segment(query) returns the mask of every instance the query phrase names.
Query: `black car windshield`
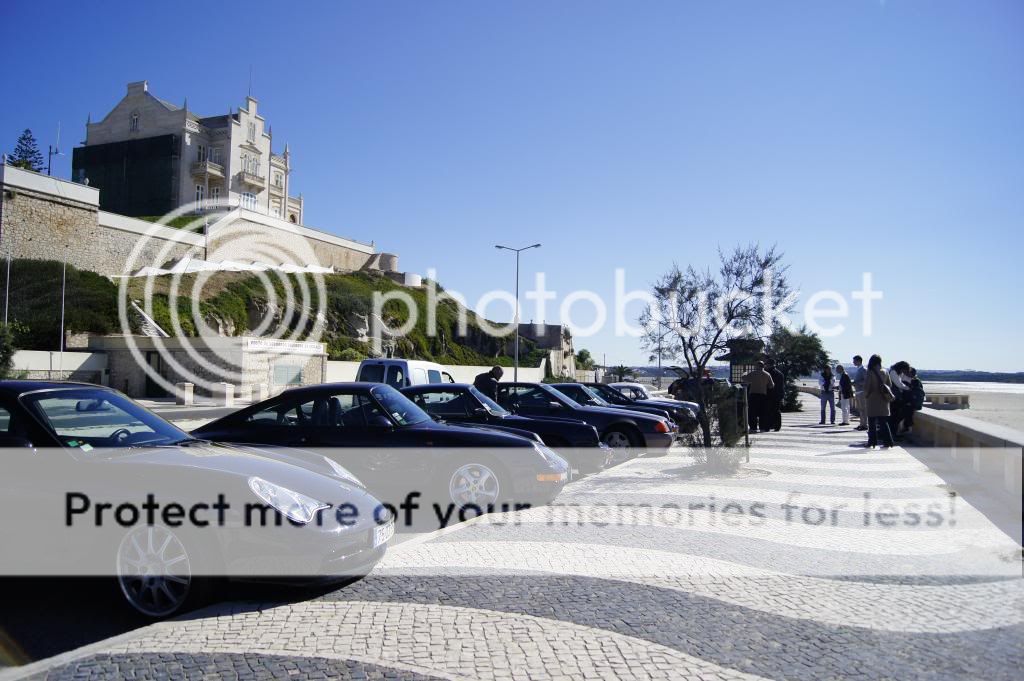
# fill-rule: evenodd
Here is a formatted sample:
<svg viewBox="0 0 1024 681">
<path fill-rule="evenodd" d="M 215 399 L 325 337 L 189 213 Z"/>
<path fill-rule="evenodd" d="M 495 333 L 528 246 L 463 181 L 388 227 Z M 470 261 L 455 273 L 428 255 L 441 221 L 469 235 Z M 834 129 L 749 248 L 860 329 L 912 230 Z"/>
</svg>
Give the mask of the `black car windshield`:
<svg viewBox="0 0 1024 681">
<path fill-rule="evenodd" d="M 509 415 L 508 411 L 474 387 L 469 387 L 469 392 L 492 414 L 503 416 Z"/>
<path fill-rule="evenodd" d="M 23 395 L 21 400 L 27 409 L 65 446 L 87 451 L 95 447 L 109 448 L 170 445 L 192 440 L 191 436 L 123 396 L 109 391 L 85 388 L 51 390 Z"/>
<path fill-rule="evenodd" d="M 432 420 L 429 415 L 409 399 L 390 386 L 384 385 L 374 386 L 370 391 L 372 396 L 380 403 L 383 408 L 398 424 L 404 426 Z"/>
<path fill-rule="evenodd" d="M 582 391 L 591 398 L 595 405 L 600 406 L 610 406 L 609 402 L 602 397 L 597 391 L 587 386 L 580 385 Z"/>
<path fill-rule="evenodd" d="M 598 386 L 588 386 L 592 392 L 598 393 L 606 401 L 621 404 L 629 402 L 630 400 L 618 390 L 608 385 L 602 385 Z"/>
<path fill-rule="evenodd" d="M 537 387 L 549 395 L 551 400 L 554 401 L 560 402 L 571 408 L 575 409 L 582 408 L 583 405 L 580 404 L 567 395 L 546 384 L 537 384 Z"/>
</svg>

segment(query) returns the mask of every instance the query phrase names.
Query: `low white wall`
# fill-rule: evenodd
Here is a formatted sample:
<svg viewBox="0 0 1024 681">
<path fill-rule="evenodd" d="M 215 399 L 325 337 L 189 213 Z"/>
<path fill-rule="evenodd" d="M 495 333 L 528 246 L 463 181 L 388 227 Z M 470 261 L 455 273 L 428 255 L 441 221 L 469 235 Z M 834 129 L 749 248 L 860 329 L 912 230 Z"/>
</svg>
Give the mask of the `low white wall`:
<svg viewBox="0 0 1024 681">
<path fill-rule="evenodd" d="M 13 359 L 13 371 L 57 371 L 59 366 L 65 371 L 85 370 L 90 371 L 103 371 L 107 365 L 107 357 L 105 353 L 64 351 L 62 360 L 58 351 L 37 351 L 24 350 L 15 352 Z"/>
<path fill-rule="evenodd" d="M 970 468 L 975 475 L 1001 481 L 1003 488 L 1010 493 L 1020 495 L 1022 491 L 1022 453 L 1024 449 L 1024 433 L 1008 427 L 989 423 L 958 413 L 926 408 L 914 413 L 914 441 L 949 451 L 954 461 Z M 800 386 L 799 391 L 817 396 L 821 393 L 820 389 Z"/>
<path fill-rule="evenodd" d="M 1005 491 L 1018 495 L 1022 493 L 1022 453 L 1024 449 L 1024 433 L 1008 427 L 989 423 L 957 413 L 944 412 L 926 408 L 914 414 L 914 438 L 936 447 L 947 448 L 956 461 L 963 460 L 977 476 L 1001 480 Z"/>
<path fill-rule="evenodd" d="M 356 380 L 357 371 L 360 363 L 344 361 L 328 361 L 325 376 L 326 382 L 346 382 Z M 471 383 L 478 374 L 488 371 L 491 366 L 478 366 L 465 365 L 461 366 L 448 366 L 447 369 L 457 383 Z M 529 368 L 519 367 L 519 381 L 538 382 L 543 381 L 544 373 L 544 368 Z M 509 367 L 504 367 L 505 373 L 503 380 L 508 381 L 512 380 L 513 369 Z"/>
</svg>

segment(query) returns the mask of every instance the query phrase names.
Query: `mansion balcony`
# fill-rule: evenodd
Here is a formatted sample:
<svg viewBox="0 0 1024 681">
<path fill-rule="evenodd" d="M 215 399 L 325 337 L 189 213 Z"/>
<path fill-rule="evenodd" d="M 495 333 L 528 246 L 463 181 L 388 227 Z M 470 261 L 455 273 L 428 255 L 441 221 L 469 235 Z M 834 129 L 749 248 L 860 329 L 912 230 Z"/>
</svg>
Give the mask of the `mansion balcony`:
<svg viewBox="0 0 1024 681">
<path fill-rule="evenodd" d="M 198 161 L 192 164 L 191 169 L 191 174 L 195 177 L 224 179 L 224 168 L 221 164 L 206 160 L 204 161 Z"/>
<path fill-rule="evenodd" d="M 262 191 L 266 186 L 266 181 L 264 177 L 248 171 L 241 171 L 236 175 L 240 183 L 247 188 L 255 192 Z"/>
</svg>

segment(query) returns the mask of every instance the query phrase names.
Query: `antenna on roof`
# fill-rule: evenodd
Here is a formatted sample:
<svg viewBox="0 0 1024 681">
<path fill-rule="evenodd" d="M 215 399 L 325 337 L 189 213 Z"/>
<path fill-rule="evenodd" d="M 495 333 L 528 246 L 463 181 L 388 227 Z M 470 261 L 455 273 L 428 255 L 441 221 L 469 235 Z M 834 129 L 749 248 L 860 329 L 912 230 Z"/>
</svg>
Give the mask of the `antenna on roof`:
<svg viewBox="0 0 1024 681">
<path fill-rule="evenodd" d="M 61 125 L 59 120 L 58 125 L 56 141 L 56 145 L 50 145 L 48 150 L 47 171 L 47 176 L 51 175 L 52 169 L 52 160 L 54 156 L 60 156 L 65 155 L 59 150 L 60 141 Z"/>
<path fill-rule="evenodd" d="M 251 64 L 249 66 L 249 74 L 248 93 L 248 97 L 252 97 L 252 88 L 253 72 L 253 68 Z"/>
</svg>

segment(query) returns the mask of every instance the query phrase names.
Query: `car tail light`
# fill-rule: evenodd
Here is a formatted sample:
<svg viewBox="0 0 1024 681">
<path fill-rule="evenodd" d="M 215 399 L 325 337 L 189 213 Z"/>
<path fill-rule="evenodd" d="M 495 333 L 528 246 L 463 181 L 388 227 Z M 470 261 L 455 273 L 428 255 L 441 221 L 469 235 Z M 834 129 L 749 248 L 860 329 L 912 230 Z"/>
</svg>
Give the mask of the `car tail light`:
<svg viewBox="0 0 1024 681">
<path fill-rule="evenodd" d="M 663 421 L 658 421 L 655 426 L 655 431 L 661 433 L 666 433 L 670 432 L 668 425 Z"/>
</svg>

